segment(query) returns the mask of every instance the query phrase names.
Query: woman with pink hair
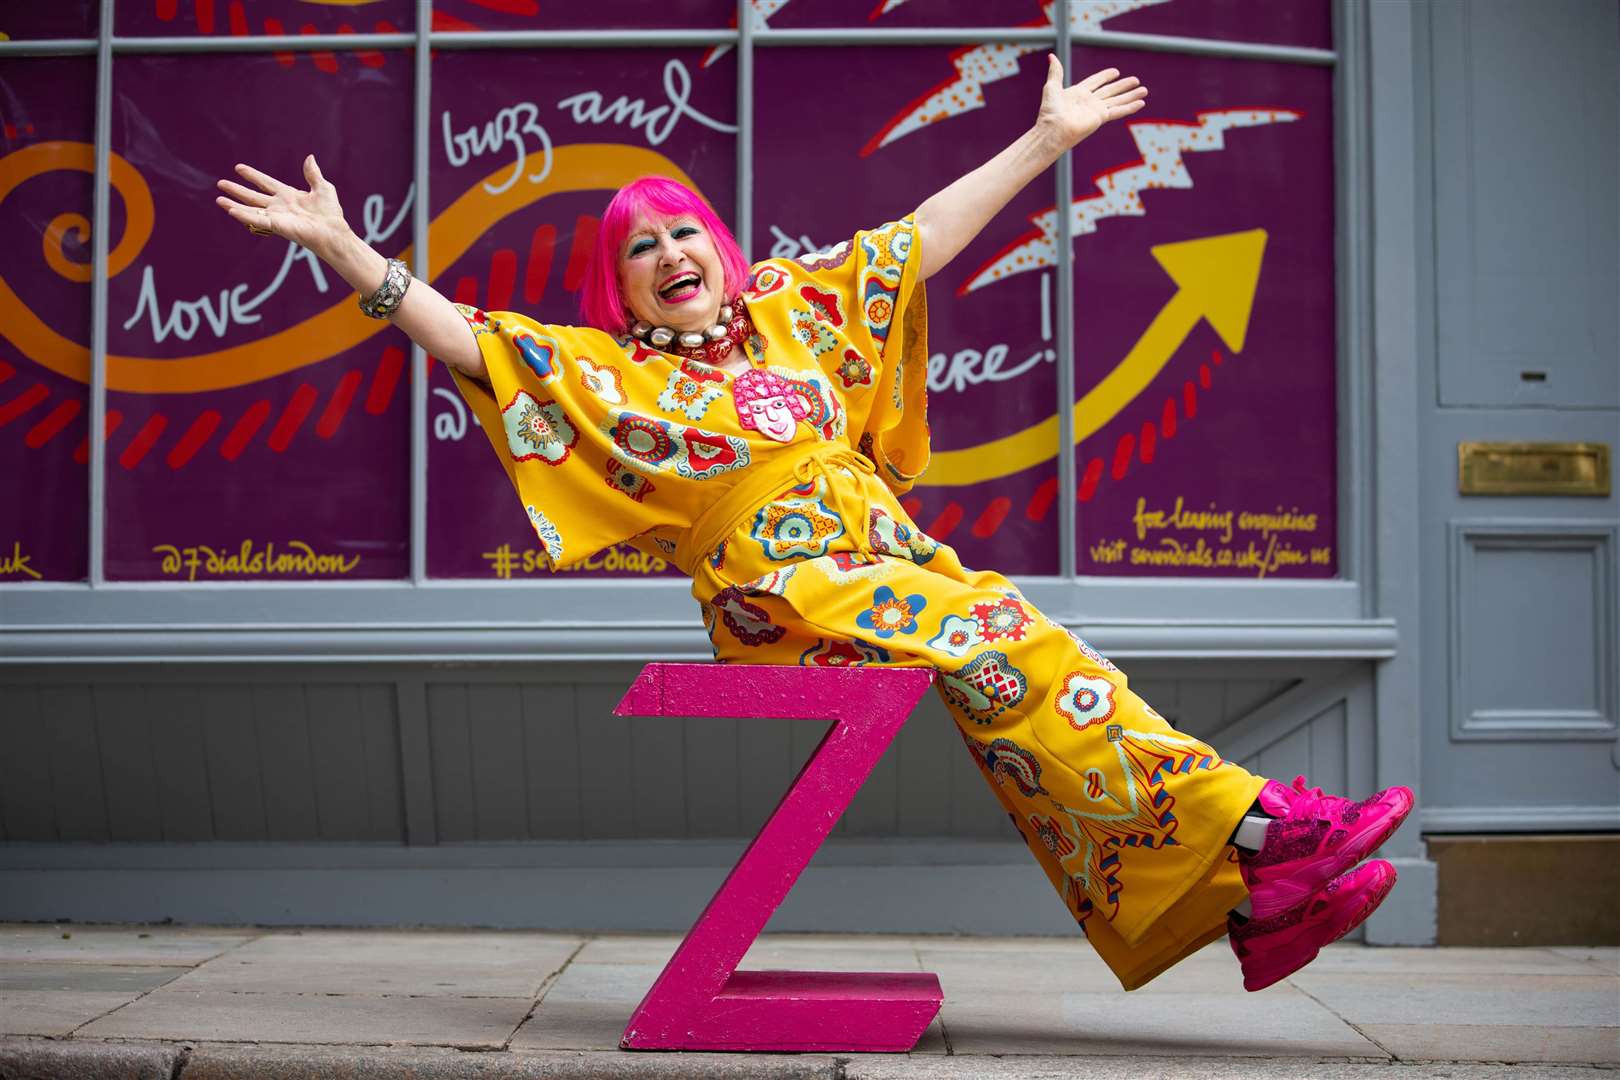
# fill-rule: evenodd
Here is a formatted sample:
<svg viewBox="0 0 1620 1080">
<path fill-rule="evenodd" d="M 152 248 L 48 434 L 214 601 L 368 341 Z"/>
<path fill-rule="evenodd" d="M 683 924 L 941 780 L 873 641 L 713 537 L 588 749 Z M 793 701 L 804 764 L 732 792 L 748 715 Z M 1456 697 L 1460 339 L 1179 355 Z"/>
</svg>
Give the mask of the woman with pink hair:
<svg viewBox="0 0 1620 1080">
<path fill-rule="evenodd" d="M 1213 939 L 1228 934 L 1251 991 L 1286 976 L 1361 922 L 1394 885 L 1390 863 L 1366 858 L 1411 810 L 1411 792 L 1396 787 L 1357 803 L 1253 775 L 1168 724 L 1092 646 L 1036 609 L 1004 576 L 963 568 L 954 551 L 924 535 L 898 502 L 929 462 L 925 280 L 945 266 L 1017 191 L 1104 123 L 1140 110 L 1147 89 L 1109 68 L 1067 88 L 1054 57 L 1034 125 L 998 155 L 924 201 L 914 213 L 813 255 L 748 264 L 724 224 L 694 191 L 670 178 L 646 178 L 625 186 L 607 204 L 581 298 L 582 328 L 539 323 L 519 313 L 455 305 L 356 238 L 312 156 L 305 161 L 306 192 L 239 165 L 250 186 L 221 180 L 220 206 L 250 228 L 295 240 L 323 258 L 359 291 L 366 314 L 391 320 L 450 369 L 514 486 L 549 565 L 562 568 L 618 542 L 667 557 L 691 578 L 718 661 L 784 664 L 897 664 L 931 666 L 970 752 L 1072 914 L 1126 988 L 1134 988 Z"/>
</svg>

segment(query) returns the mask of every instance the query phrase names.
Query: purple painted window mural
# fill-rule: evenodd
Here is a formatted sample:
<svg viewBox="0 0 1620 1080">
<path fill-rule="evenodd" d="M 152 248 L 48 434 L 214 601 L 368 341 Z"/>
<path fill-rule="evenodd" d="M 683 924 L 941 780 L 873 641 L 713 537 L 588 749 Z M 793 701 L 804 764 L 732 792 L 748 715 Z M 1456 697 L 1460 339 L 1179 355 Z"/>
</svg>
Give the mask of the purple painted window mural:
<svg viewBox="0 0 1620 1080">
<path fill-rule="evenodd" d="M 231 37 L 301 34 L 394 33 L 415 31 L 415 3 L 411 0 L 371 0 L 363 4 L 310 2 L 306 0 L 117 0 L 114 34 L 122 36 Z M 286 53 L 277 55 L 277 62 L 287 67 L 306 63 L 323 72 L 339 63 L 339 53 Z M 352 57 L 370 65 L 375 62 L 376 53 L 359 53 Z"/>
<path fill-rule="evenodd" d="M 704 68 L 705 50 L 445 52 L 435 62 L 430 185 L 434 230 L 430 236 L 435 288 L 454 300 L 491 310 L 516 310 L 542 321 L 578 324 L 578 290 L 600 215 L 614 188 L 650 173 L 686 176 L 728 222 L 735 217 L 735 58 L 727 55 Z M 431 577 L 511 578 L 551 577 L 504 471 L 491 467 L 489 447 L 442 365 L 435 365 L 429 386 L 428 569 Z M 665 562 L 621 544 L 563 576 L 674 574 Z M 499 95 L 487 92 L 489 85 L 515 88 Z"/>
<path fill-rule="evenodd" d="M 393 49 L 379 69 L 345 59 L 332 74 L 282 66 L 272 54 L 131 56 L 118 59 L 114 84 L 112 242 L 134 243 L 126 263 L 114 258 L 109 289 L 108 413 L 121 419 L 107 450 L 107 572 L 110 579 L 393 578 L 408 574 L 409 498 L 409 394 L 402 367 L 410 344 L 401 331 L 360 314 L 349 287 L 308 253 L 283 239 L 253 236 L 214 206 L 215 182 L 243 160 L 301 188 L 303 156 L 313 152 L 343 201 L 350 224 L 391 256 L 409 244 L 411 55 Z M 251 128 L 235 118 L 255 115 Z"/>
<path fill-rule="evenodd" d="M 80 580 L 88 575 L 88 342 L 90 334 L 90 222 L 93 192 L 94 56 L 0 60 L 0 250 L 9 254 L 1 261 L 0 329 L 0 582 Z"/>
<path fill-rule="evenodd" d="M 1331 578 L 1340 572 L 1333 65 L 1079 43 L 1072 49 L 1071 80 L 1113 65 L 1151 88 L 1145 110 L 1102 129 L 1073 152 L 1073 205 L 1056 208 L 1051 170 L 1030 184 L 928 286 L 929 406 L 934 462 L 903 503 L 920 526 L 975 566 L 1026 576 L 1057 575 L 1065 563 L 1064 499 L 1076 509 L 1073 562 L 1079 575 L 1246 579 Z M 426 366 L 425 472 L 412 477 L 410 341 L 399 330 L 361 315 L 347 283 L 294 244 L 250 234 L 214 206 L 215 182 L 245 161 L 301 188 L 303 155 L 314 152 L 355 230 L 385 255 L 409 257 L 413 223 L 413 50 L 114 55 L 110 136 L 104 576 L 115 581 L 409 579 L 412 491 L 426 487 L 425 570 L 431 579 L 548 580 L 524 511 L 441 363 Z M 689 178 L 728 223 L 737 224 L 737 51 L 729 44 L 675 47 L 435 48 L 427 134 L 429 265 L 412 269 L 451 300 L 560 323 L 578 322 L 578 289 L 599 216 L 614 187 L 651 172 Z M 0 420 L 0 584 L 84 580 L 89 574 L 91 256 L 96 58 L 0 56 Z M 754 51 L 750 258 L 794 257 L 909 213 L 935 191 L 991 157 L 1034 122 L 1050 45 L 762 45 Z M 116 5 L 116 35 L 218 39 L 275 34 L 415 32 L 413 0 L 134 0 Z M 1100 0 L 1068 6 L 1071 30 L 1331 50 L 1329 0 Z M 448 0 L 434 4 L 434 31 L 727 29 L 736 23 L 734 0 L 602 1 Z M 752 0 L 753 25 L 761 30 L 1052 26 L 1052 0 Z M 0 5 L 0 41 L 96 36 L 99 5 L 78 2 Z M 677 573 L 661 561 L 621 545 L 561 576 L 631 578 Z M 1059 401 L 1058 325 L 1073 312 L 1073 400 Z M 1061 410 L 1075 415 L 1075 486 L 1064 491 L 1058 469 Z M 1058 296 L 1058 214 L 1073 231 L 1074 295 Z"/>
</svg>

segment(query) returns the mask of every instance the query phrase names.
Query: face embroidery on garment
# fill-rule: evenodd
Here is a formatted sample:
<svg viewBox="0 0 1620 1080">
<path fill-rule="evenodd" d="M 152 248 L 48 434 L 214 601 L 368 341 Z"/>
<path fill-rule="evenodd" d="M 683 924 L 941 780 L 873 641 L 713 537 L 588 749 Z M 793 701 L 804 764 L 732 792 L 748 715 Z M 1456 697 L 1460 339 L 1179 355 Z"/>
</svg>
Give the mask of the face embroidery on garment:
<svg viewBox="0 0 1620 1080">
<path fill-rule="evenodd" d="M 796 432 L 798 422 L 809 415 L 805 403 L 794 386 L 773 372 L 765 369 L 752 368 L 736 376 L 732 388 L 739 424 L 744 430 L 753 430 L 775 441 L 786 443 L 792 440 Z"/>
</svg>

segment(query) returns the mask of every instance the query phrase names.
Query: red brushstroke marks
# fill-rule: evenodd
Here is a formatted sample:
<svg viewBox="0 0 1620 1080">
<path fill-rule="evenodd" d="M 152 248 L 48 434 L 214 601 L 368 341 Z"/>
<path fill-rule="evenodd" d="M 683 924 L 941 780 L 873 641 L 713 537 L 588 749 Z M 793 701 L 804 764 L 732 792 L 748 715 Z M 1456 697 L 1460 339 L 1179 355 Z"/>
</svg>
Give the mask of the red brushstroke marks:
<svg viewBox="0 0 1620 1080">
<path fill-rule="evenodd" d="M 454 290 L 454 301 L 469 306 L 477 307 L 478 280 L 471 276 L 463 276 L 458 280 Z"/>
<path fill-rule="evenodd" d="M 1103 471 L 1103 463 L 1101 458 L 1092 458 L 1088 463 L 1083 473 L 1078 490 L 1078 502 L 1088 502 L 1094 497 Z"/>
<path fill-rule="evenodd" d="M 334 74 L 339 70 L 335 54 L 329 51 L 314 51 L 309 54 L 318 71 L 328 74 Z M 309 36 L 320 34 L 319 28 L 310 23 L 305 23 L 300 28 L 300 35 Z"/>
<path fill-rule="evenodd" d="M 1151 464 L 1154 458 L 1157 430 L 1153 421 L 1149 420 L 1143 422 L 1139 436 L 1139 458 L 1143 464 Z"/>
<path fill-rule="evenodd" d="M 971 527 L 970 532 L 976 537 L 983 539 L 993 535 L 1000 527 L 1012 505 L 1011 500 L 1006 497 L 995 497 L 986 507 Z"/>
<path fill-rule="evenodd" d="M 215 27 L 215 13 L 213 0 L 194 0 L 196 20 L 199 32 L 203 34 L 213 34 Z"/>
<path fill-rule="evenodd" d="M 488 277 L 487 310 L 508 310 L 515 286 L 517 262 L 516 252 L 510 248 L 501 248 L 492 253 Z"/>
<path fill-rule="evenodd" d="M 1219 349 L 1211 349 L 1211 360 L 1214 365 L 1218 367 L 1225 361 Z"/>
<path fill-rule="evenodd" d="M 1165 400 L 1160 425 L 1160 433 L 1166 439 L 1174 438 L 1176 431 L 1176 421 L 1177 415 L 1175 399 L 1172 397 Z"/>
<path fill-rule="evenodd" d="M 121 411 L 114 409 L 109 409 L 105 415 L 104 422 L 103 443 L 107 442 L 121 425 L 123 419 Z M 74 462 L 80 465 L 88 465 L 89 457 L 89 437 L 88 432 L 81 440 L 74 452 L 73 457 Z"/>
<path fill-rule="evenodd" d="M 130 470 L 140 463 L 155 445 L 168 425 L 168 417 L 163 414 L 155 414 L 150 417 L 125 448 L 118 458 L 119 464 L 126 470 Z"/>
<path fill-rule="evenodd" d="M 1054 475 L 1040 484 L 1026 505 L 1025 515 L 1028 520 L 1038 522 L 1044 520 L 1054 501 L 1058 488 L 1058 478 Z"/>
<path fill-rule="evenodd" d="M 474 31 L 481 29 L 476 25 L 443 12 L 436 8 L 432 13 L 431 30 L 437 32 L 464 32 Z"/>
<path fill-rule="evenodd" d="M 331 439 L 340 428 L 363 376 L 360 370 L 351 370 L 343 376 L 317 423 L 316 434 L 323 439 Z"/>
<path fill-rule="evenodd" d="M 47 399 L 50 392 L 44 383 L 37 383 L 28 390 L 0 406 L 0 427 L 5 426 Z"/>
<path fill-rule="evenodd" d="M 218 411 L 210 409 L 199 415 L 188 430 L 172 448 L 166 458 L 166 463 L 171 470 L 177 470 L 189 462 L 207 443 L 221 423 L 222 417 Z"/>
<path fill-rule="evenodd" d="M 1199 370 L 1199 376 L 1198 381 L 1202 389 L 1206 390 L 1210 389 L 1211 383 L 1211 370 L 1208 364 L 1201 364 Z"/>
<path fill-rule="evenodd" d="M 937 540 L 944 541 L 954 530 L 960 522 L 963 516 L 963 507 L 959 502 L 951 501 L 945 507 L 934 519 L 925 531 L 928 535 Z"/>
<path fill-rule="evenodd" d="M 158 19 L 165 22 L 171 21 L 176 17 L 178 6 L 178 0 L 155 0 L 155 13 Z"/>
<path fill-rule="evenodd" d="M 524 299 L 527 304 L 536 304 L 543 298 L 550 274 L 554 253 L 557 231 L 553 225 L 541 224 L 532 235 L 524 281 Z"/>
<path fill-rule="evenodd" d="M 220 454 L 226 461 L 235 461 L 251 443 L 254 437 L 267 420 L 271 411 L 270 402 L 261 399 L 253 404 L 238 420 L 221 445 Z"/>
<path fill-rule="evenodd" d="M 535 17 L 539 12 L 539 7 L 536 0 L 471 0 L 475 5 L 497 13 L 529 17 Z"/>
<path fill-rule="evenodd" d="M 0 360 L 0 384 L 8 381 L 15 373 L 15 368 L 7 362 Z"/>
<path fill-rule="evenodd" d="M 1123 479 L 1128 473 L 1135 447 L 1135 436 L 1128 432 L 1120 436 L 1116 443 L 1110 472 L 1112 477 L 1116 481 Z"/>
<path fill-rule="evenodd" d="M 307 383 L 301 383 L 280 416 L 267 441 L 267 445 L 276 453 L 284 452 L 299 429 L 313 406 L 318 395 L 314 387 Z"/>
<path fill-rule="evenodd" d="M 905 513 L 914 521 L 921 512 L 923 508 L 923 503 L 921 499 L 916 497 L 909 497 L 901 501 L 901 506 Z"/>
<path fill-rule="evenodd" d="M 397 346 L 389 346 L 384 350 L 372 379 L 365 403 L 367 414 L 378 415 L 386 410 L 396 389 L 400 372 L 405 362 L 405 351 Z"/>
<path fill-rule="evenodd" d="M 1187 379 L 1183 387 L 1183 411 L 1187 419 L 1191 419 L 1197 416 L 1197 390 L 1192 381 Z"/>
<path fill-rule="evenodd" d="M 580 289 L 595 246 L 599 225 L 599 218 L 589 215 L 580 215 L 576 221 L 568 262 L 565 272 L 563 286 L 566 291 L 576 292 Z"/>
<path fill-rule="evenodd" d="M 286 31 L 284 26 L 277 18 L 266 16 L 263 21 L 265 33 L 270 36 L 280 36 L 285 35 Z M 292 67 L 296 61 L 295 53 L 279 51 L 272 54 L 283 69 Z"/>
<path fill-rule="evenodd" d="M 62 401 L 49 413 L 31 428 L 25 437 L 25 444 L 33 449 L 38 449 L 57 435 L 82 410 L 82 403 L 76 398 Z"/>
<path fill-rule="evenodd" d="M 250 32 L 242 0 L 231 0 L 227 10 L 227 19 L 229 27 L 229 33 L 233 36 L 247 36 Z"/>
</svg>

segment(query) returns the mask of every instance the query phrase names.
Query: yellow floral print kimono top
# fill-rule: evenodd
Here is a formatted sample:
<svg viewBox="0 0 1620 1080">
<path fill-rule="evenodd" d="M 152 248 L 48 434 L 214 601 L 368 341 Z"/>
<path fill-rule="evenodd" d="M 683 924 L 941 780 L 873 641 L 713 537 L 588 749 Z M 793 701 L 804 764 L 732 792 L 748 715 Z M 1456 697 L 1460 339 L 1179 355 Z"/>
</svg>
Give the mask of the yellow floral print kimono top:
<svg viewBox="0 0 1620 1080">
<path fill-rule="evenodd" d="M 744 346 L 752 368 L 737 375 L 596 330 L 539 324 L 519 314 L 459 307 L 479 339 L 490 387 L 453 373 L 503 464 L 552 567 L 568 566 L 620 541 L 671 559 L 690 576 L 718 661 L 780 664 L 931 666 L 973 757 L 1068 908 L 1126 987 L 1132 989 L 1225 931 L 1225 915 L 1246 895 L 1227 840 L 1263 782 L 1172 727 L 1129 689 L 1124 674 L 1081 639 L 1038 612 L 1005 577 L 964 569 L 952 549 L 925 536 L 897 502 L 928 463 L 926 306 L 915 223 L 910 218 L 864 232 L 826 252 L 759 263 L 741 294 L 755 330 Z"/>
</svg>

